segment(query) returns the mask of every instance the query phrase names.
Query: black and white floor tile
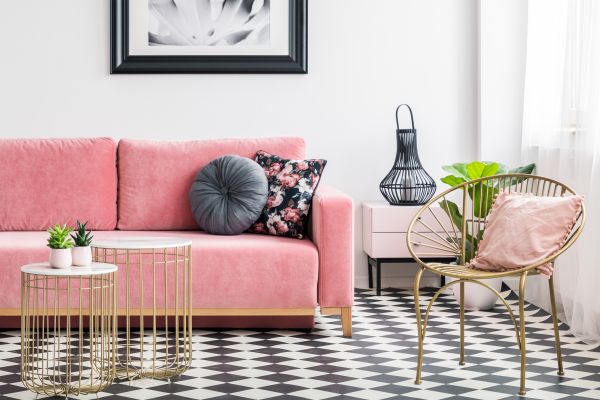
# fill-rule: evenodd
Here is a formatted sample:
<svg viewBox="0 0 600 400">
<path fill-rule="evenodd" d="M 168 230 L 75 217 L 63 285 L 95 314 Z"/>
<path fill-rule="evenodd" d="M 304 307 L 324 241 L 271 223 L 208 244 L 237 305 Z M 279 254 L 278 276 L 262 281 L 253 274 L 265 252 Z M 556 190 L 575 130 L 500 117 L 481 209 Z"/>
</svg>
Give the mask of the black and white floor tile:
<svg viewBox="0 0 600 400">
<path fill-rule="evenodd" d="M 422 385 L 414 385 L 417 341 L 412 292 L 390 288 L 378 297 L 373 291 L 357 290 L 354 312 L 353 338 L 342 338 L 339 317 L 319 316 L 313 332 L 291 331 L 250 331 L 240 330 L 218 331 L 194 330 L 194 360 L 191 368 L 179 378 L 170 382 L 149 379 L 116 383 L 97 397 L 115 399 L 328 399 L 452 399 L 456 398 L 492 400 L 518 397 L 519 355 L 510 320 L 500 306 L 489 312 L 467 312 L 466 366 L 458 366 L 458 308 L 452 297 L 442 296 L 433 310 L 427 334 Z M 561 327 L 566 374 L 561 377 L 557 375 L 551 316 L 532 305 L 527 305 L 527 398 L 548 400 L 561 399 L 600 399 L 600 349 L 579 342 L 569 335 L 565 326 Z M 20 340 L 17 331 L 0 331 L 0 397 L 16 399 L 34 399 L 36 395 L 24 389 L 20 382 L 19 369 Z M 517 297 L 507 290 L 502 293 L 514 307 Z M 425 299 L 434 292 L 425 291 Z M 93 395 L 78 398 L 97 398 Z"/>
</svg>

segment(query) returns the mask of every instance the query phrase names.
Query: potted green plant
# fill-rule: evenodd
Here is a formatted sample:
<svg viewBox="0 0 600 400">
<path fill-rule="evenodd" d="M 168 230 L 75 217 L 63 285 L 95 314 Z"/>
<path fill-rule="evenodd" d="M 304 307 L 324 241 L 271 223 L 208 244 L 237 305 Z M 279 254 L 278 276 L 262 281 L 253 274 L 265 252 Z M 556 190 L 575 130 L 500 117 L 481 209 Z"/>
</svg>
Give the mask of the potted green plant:
<svg viewBox="0 0 600 400">
<path fill-rule="evenodd" d="M 74 243 L 74 247 L 72 247 L 72 261 L 74 266 L 89 266 L 92 262 L 91 242 L 93 237 L 90 231 L 87 230 L 87 222 L 83 223 L 77 220 L 77 229 L 74 235 L 72 233 L 71 237 Z"/>
<path fill-rule="evenodd" d="M 58 268 L 69 268 L 72 264 L 71 246 L 73 246 L 73 242 L 70 236 L 69 236 L 73 229 L 65 225 L 61 226 L 58 224 L 52 228 L 48 229 L 49 237 L 47 241 L 47 246 L 51 249 L 49 261 L 51 267 Z"/>
<path fill-rule="evenodd" d="M 458 186 L 463 183 L 472 180 L 501 174 L 516 173 L 531 174 L 535 169 L 535 163 L 509 170 L 503 163 L 475 161 L 467 164 L 461 163 L 441 167 L 450 174 L 440 180 L 453 187 Z M 475 310 L 485 310 L 493 307 L 497 299 L 494 293 L 479 285 L 471 283 L 465 283 L 465 308 Z M 486 183 L 479 183 L 467 192 L 472 202 L 473 211 L 476 217 L 485 218 L 489 213 L 495 196 L 498 192 L 498 188 L 484 188 L 493 192 L 491 196 L 481 196 L 476 194 L 484 192 L 480 186 Z M 477 232 L 471 232 L 471 235 L 466 235 L 467 239 L 465 246 L 465 262 L 469 262 L 475 255 L 479 244 L 483 236 L 484 230 L 482 229 Z M 462 230 L 463 217 L 458 206 L 451 201 L 441 201 L 440 205 L 457 228 Z M 499 291 L 503 281 L 498 278 L 486 280 L 490 286 Z M 452 291 L 456 299 L 460 299 L 460 286 L 453 286 Z M 448 278 L 449 282 L 453 278 Z"/>
</svg>

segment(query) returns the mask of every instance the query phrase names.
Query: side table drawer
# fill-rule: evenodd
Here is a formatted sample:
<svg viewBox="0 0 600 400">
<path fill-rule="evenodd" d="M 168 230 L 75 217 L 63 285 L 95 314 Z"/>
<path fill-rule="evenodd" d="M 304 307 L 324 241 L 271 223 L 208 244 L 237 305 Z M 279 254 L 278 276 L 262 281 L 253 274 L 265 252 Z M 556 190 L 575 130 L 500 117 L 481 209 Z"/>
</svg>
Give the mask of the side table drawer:
<svg viewBox="0 0 600 400">
<path fill-rule="evenodd" d="M 373 258 L 412 258 L 406 244 L 406 233 L 396 232 L 374 232 L 371 237 L 372 240 L 370 248 L 364 250 Z M 437 249 L 424 246 L 414 245 L 415 251 L 420 251 L 428 254 L 427 257 L 436 257 L 437 254 L 441 257 L 449 257 L 448 253 Z M 418 240 L 428 244 L 439 247 L 435 242 L 427 242 L 427 239 L 421 238 L 413 238 L 414 241 Z"/>
<path fill-rule="evenodd" d="M 415 214 L 420 210 L 421 206 L 398 206 L 396 207 L 385 207 L 373 208 L 370 210 L 371 214 L 371 232 L 406 232 Z M 444 211 L 439 207 L 432 207 L 431 209 L 435 216 L 431 212 L 427 212 L 422 215 L 423 222 L 433 229 L 438 230 L 443 230 L 439 222 L 449 225 L 445 228 L 450 230 L 449 220 Z M 417 231 L 428 231 L 427 227 L 421 224 L 417 223 L 415 227 Z"/>
</svg>

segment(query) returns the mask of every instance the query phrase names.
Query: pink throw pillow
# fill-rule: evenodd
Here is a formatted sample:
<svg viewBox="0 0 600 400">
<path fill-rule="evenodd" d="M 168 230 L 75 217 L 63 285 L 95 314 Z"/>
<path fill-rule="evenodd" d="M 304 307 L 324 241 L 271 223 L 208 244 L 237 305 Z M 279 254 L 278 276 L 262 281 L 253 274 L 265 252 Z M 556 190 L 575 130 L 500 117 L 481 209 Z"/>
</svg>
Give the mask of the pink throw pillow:
<svg viewBox="0 0 600 400">
<path fill-rule="evenodd" d="M 487 218 L 483 239 L 480 243 L 477 254 L 467 266 L 475 269 L 493 271 L 506 271 L 518 269 L 532 265 L 550 256 L 560 249 L 568 237 L 582 208 L 583 197 L 576 195 L 560 197 L 541 197 L 528 194 L 502 192 L 497 197 Z M 552 273 L 552 265 L 548 263 L 537 268 L 540 273 L 549 277 Z"/>
</svg>

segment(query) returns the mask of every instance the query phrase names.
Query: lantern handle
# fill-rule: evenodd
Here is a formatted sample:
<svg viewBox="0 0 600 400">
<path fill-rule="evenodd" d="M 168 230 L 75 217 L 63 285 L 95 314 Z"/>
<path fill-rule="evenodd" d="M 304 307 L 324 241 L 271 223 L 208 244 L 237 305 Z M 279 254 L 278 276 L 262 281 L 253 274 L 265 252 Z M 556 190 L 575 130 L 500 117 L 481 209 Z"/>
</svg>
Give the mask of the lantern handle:
<svg viewBox="0 0 600 400">
<path fill-rule="evenodd" d="M 412 130 L 415 130 L 414 124 L 414 120 L 412 111 L 411 107 L 407 104 L 400 104 L 396 109 L 396 120 L 397 130 L 400 130 L 399 125 L 398 114 L 399 110 L 402 106 L 406 106 L 408 109 L 410 114 L 412 127 Z"/>
</svg>

